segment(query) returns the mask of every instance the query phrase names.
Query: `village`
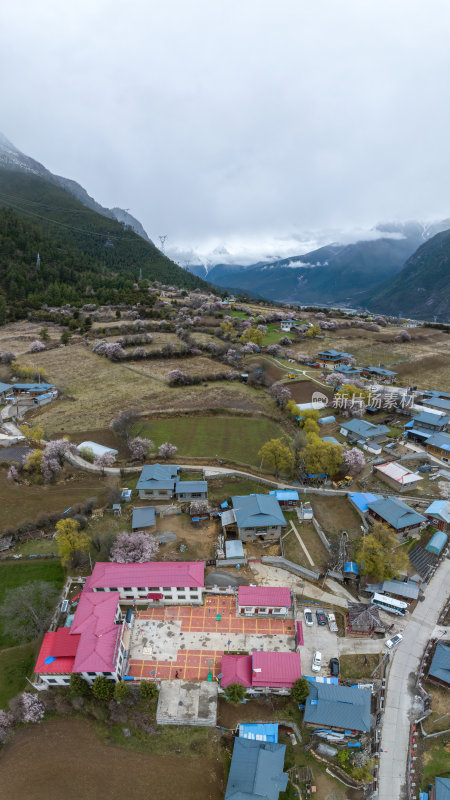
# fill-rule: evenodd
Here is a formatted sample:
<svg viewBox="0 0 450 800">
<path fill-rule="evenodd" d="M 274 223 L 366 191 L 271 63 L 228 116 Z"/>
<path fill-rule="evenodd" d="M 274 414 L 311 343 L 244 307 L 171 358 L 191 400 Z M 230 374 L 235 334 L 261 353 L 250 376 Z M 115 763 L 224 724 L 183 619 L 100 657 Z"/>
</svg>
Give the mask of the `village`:
<svg viewBox="0 0 450 800">
<path fill-rule="evenodd" d="M 61 540 L 71 532 L 77 539 L 66 561 L 62 586 L 28 678 L 38 698 L 60 692 L 86 691 L 131 704 L 131 697 L 152 698 L 154 725 L 221 731 L 232 758 L 220 796 L 277 799 L 340 791 L 336 798 L 362 798 L 380 792 L 406 770 L 413 798 L 417 758 L 426 760 L 413 728 L 422 714 L 425 726 L 438 716 L 433 707 L 449 687 L 448 605 L 450 392 L 400 384 L 398 372 L 385 366 L 363 365 L 349 349 L 321 348 L 316 338 L 339 336 L 321 313 L 281 314 L 257 334 L 257 307 L 249 309 L 230 297 L 216 304 L 214 323 L 201 329 L 193 354 L 177 356 L 175 348 L 153 359 L 151 348 L 136 367 L 136 357 L 126 362 L 127 344 L 119 343 L 125 355 L 106 359 L 92 333 L 63 347 L 26 348 L 2 373 L 0 450 L 11 490 L 26 497 L 41 486 L 41 510 L 57 514 L 41 525 L 20 526 L 21 518 L 11 506 L 0 544 L 3 556 L 0 569 L 20 569 L 56 561 Z M 156 415 L 129 414 L 121 394 L 121 409 L 93 404 L 93 421 L 82 407 L 88 397 L 62 378 L 62 350 L 70 354 L 75 375 L 78 356 L 112 372 L 111 399 L 123 380 L 151 381 Z M 226 335 L 222 358 L 233 360 L 233 381 L 226 377 L 221 401 L 236 406 L 236 398 L 255 404 L 234 417 L 229 408 L 211 415 L 210 381 L 198 387 L 196 416 L 164 415 L 159 401 L 162 360 L 169 379 L 169 396 L 194 399 L 194 383 L 170 375 L 202 360 L 203 374 L 220 363 L 210 341 L 217 347 Z M 210 298 L 159 287 L 159 302 L 186 327 L 187 310 L 180 313 L 179 304 L 197 309 L 197 329 L 211 317 Z M 405 680 L 416 662 L 420 706 L 398 723 L 394 698 L 407 691 Z M 96 324 L 111 345 L 118 342 L 115 309 L 99 309 Z M 255 445 L 249 437 L 252 421 L 276 435 Z M 54 471 L 41 485 L 32 459 Z M 392 738 L 402 766 L 393 778 L 395 758 L 388 758 Z M 94 488 L 101 498 L 87 510 L 87 500 Z M 58 487 L 65 490 L 66 510 L 57 498 Z M 118 422 L 108 429 L 104 421 L 115 412 Z M 167 332 L 152 333 L 165 348 Z M 28 368 L 31 380 L 15 379 Z M 406 659 L 399 674 L 395 666 L 400 657 Z M 50 341 L 59 330 L 49 325 Z M 112 552 L 120 539 L 121 556 Z M 380 569 L 380 557 L 392 565 Z M 195 450 L 199 436 L 204 450 Z"/>
</svg>

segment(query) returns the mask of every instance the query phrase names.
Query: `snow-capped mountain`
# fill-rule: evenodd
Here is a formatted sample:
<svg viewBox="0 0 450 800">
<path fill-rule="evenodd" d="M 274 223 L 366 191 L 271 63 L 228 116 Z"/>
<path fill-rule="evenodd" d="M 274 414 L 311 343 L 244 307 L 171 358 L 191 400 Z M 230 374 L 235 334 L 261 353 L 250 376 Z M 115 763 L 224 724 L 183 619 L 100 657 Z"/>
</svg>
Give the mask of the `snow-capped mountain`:
<svg viewBox="0 0 450 800">
<path fill-rule="evenodd" d="M 87 207 L 106 217 L 126 224 L 140 236 L 148 242 L 152 243 L 141 223 L 125 210 L 118 208 L 109 209 L 102 206 L 93 199 L 82 186 L 75 181 L 52 173 L 39 162 L 23 153 L 17 148 L 0 132 L 0 167 L 34 174 L 59 185 Z"/>
</svg>

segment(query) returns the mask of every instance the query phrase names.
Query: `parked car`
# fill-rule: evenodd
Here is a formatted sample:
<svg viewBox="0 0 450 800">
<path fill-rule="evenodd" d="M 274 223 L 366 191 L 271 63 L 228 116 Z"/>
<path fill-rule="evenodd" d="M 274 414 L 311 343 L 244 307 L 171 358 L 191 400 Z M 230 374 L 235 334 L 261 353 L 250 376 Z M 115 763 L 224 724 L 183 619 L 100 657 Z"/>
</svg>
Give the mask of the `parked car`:
<svg viewBox="0 0 450 800">
<path fill-rule="evenodd" d="M 401 634 L 397 634 L 390 639 L 389 639 L 385 642 L 385 646 L 389 649 L 391 649 L 397 645 L 402 639 L 403 638 Z"/>
<path fill-rule="evenodd" d="M 317 610 L 316 611 L 316 616 L 318 625 L 325 626 L 326 624 L 326 616 L 323 610 L 319 609 Z"/>
<path fill-rule="evenodd" d="M 331 658 L 329 664 L 330 672 L 332 677 L 338 677 L 339 675 L 340 669 L 339 662 L 338 658 Z"/>
<path fill-rule="evenodd" d="M 329 628 L 331 632 L 336 632 L 338 631 L 338 627 L 336 622 L 336 618 L 334 614 L 335 613 L 329 613 L 326 615 Z"/>
<path fill-rule="evenodd" d="M 319 672 L 321 668 L 322 664 L 322 655 L 320 651 L 315 651 L 314 654 L 312 664 L 312 671 L 317 672 Z"/>
<path fill-rule="evenodd" d="M 313 626 L 313 615 L 311 609 L 307 608 L 304 609 L 304 614 L 305 624 L 308 626 Z"/>
</svg>

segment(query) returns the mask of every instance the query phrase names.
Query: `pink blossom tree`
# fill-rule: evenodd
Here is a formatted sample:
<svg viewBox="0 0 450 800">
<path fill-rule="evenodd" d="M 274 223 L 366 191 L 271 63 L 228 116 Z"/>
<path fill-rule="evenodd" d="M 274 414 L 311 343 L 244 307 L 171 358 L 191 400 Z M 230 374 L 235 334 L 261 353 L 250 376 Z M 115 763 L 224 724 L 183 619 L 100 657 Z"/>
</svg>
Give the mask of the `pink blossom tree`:
<svg viewBox="0 0 450 800">
<path fill-rule="evenodd" d="M 185 373 L 178 369 L 174 369 L 169 372 L 167 376 L 168 381 L 170 386 L 178 386 L 187 385 L 189 382 L 189 378 Z"/>
<path fill-rule="evenodd" d="M 159 446 L 158 451 L 158 457 L 165 460 L 166 459 L 172 458 L 177 454 L 178 448 L 169 442 L 165 442 Z"/>
<path fill-rule="evenodd" d="M 7 738 L 11 728 L 12 722 L 11 715 L 4 711 L 0 709 L 0 744 L 4 744 Z"/>
<path fill-rule="evenodd" d="M 411 341 L 411 336 L 407 330 L 401 329 L 401 331 L 400 329 L 395 337 L 395 341 L 400 342 L 407 342 Z"/>
<path fill-rule="evenodd" d="M 287 403 L 292 397 L 291 392 L 284 385 L 279 382 L 276 382 L 270 387 L 269 392 L 270 396 L 276 401 L 277 405 L 281 408 L 285 408 Z"/>
<path fill-rule="evenodd" d="M 76 447 L 65 438 L 49 441 L 44 449 L 42 457 L 41 471 L 45 481 L 49 482 L 55 479 L 62 469 L 66 455 L 70 452 L 76 452 Z"/>
<path fill-rule="evenodd" d="M 141 532 L 129 533 L 124 531 L 119 533 L 111 549 L 110 556 L 110 560 L 117 563 L 143 563 L 153 560 L 157 553 L 159 548 L 158 543 L 154 536 Z"/>
<path fill-rule="evenodd" d="M 22 720 L 26 723 L 35 723 L 41 721 L 45 714 L 45 708 L 43 704 L 39 699 L 37 695 L 30 692 L 23 692 L 21 696 L 22 712 Z"/>
<path fill-rule="evenodd" d="M 133 352 L 133 358 L 136 359 L 145 359 L 147 356 L 147 352 L 144 347 L 136 347 L 134 351 Z"/>
<path fill-rule="evenodd" d="M 137 436 L 129 441 L 129 446 L 131 457 L 134 460 L 144 461 L 146 457 L 148 457 L 149 453 L 154 450 L 154 443 L 150 439 Z"/>
<path fill-rule="evenodd" d="M 103 471 L 106 468 L 112 467 L 115 461 L 115 457 L 113 453 L 109 452 L 106 452 L 99 455 L 95 458 L 94 465 L 98 467 Z"/>
<path fill-rule="evenodd" d="M 366 412 L 366 407 L 365 403 L 361 400 L 357 400 L 353 399 L 351 402 L 351 415 L 359 419 L 363 418 Z"/>
<path fill-rule="evenodd" d="M 363 453 L 357 448 L 355 447 L 345 451 L 343 455 L 343 460 L 347 471 L 348 471 L 355 475 L 360 474 L 364 469 L 366 464 L 366 460 Z"/>
<path fill-rule="evenodd" d="M 36 340 L 31 343 L 30 348 L 30 352 L 33 353 L 37 353 L 46 350 L 45 344 L 38 340 Z"/>
<path fill-rule="evenodd" d="M 113 342 L 111 343 L 107 343 L 104 351 L 104 355 L 110 360 L 115 361 L 119 361 L 126 357 L 126 353 L 125 351 L 118 342 Z"/>
<path fill-rule="evenodd" d="M 336 387 L 336 386 L 340 386 L 344 384 L 346 380 L 344 375 L 339 372 L 332 372 L 331 374 L 326 376 L 325 381 L 328 385 Z"/>
</svg>

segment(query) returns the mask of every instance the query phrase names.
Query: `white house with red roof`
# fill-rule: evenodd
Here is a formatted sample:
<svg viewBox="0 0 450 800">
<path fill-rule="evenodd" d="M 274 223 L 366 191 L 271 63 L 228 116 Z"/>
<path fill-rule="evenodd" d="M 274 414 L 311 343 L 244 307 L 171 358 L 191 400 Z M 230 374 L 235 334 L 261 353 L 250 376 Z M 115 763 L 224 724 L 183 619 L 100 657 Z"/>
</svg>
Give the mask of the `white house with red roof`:
<svg viewBox="0 0 450 800">
<path fill-rule="evenodd" d="M 290 611 L 292 603 L 290 589 L 285 587 L 245 586 L 240 586 L 238 590 L 237 610 L 239 615 L 250 616 L 271 616 L 286 617 Z"/>
<path fill-rule="evenodd" d="M 222 660 L 220 685 L 223 689 L 234 683 L 238 683 L 245 687 L 248 694 L 288 694 L 296 680 L 301 677 L 301 660 L 299 652 L 278 652 L 256 651 L 251 655 L 240 655 L 224 654 Z"/>
<path fill-rule="evenodd" d="M 85 585 L 91 591 L 97 593 L 118 592 L 122 601 L 140 601 L 145 602 L 149 600 L 161 601 L 165 604 L 173 603 L 177 604 L 196 604 L 202 602 L 204 587 L 204 562 L 152 562 L 125 564 L 106 562 L 98 562 Z"/>
</svg>

